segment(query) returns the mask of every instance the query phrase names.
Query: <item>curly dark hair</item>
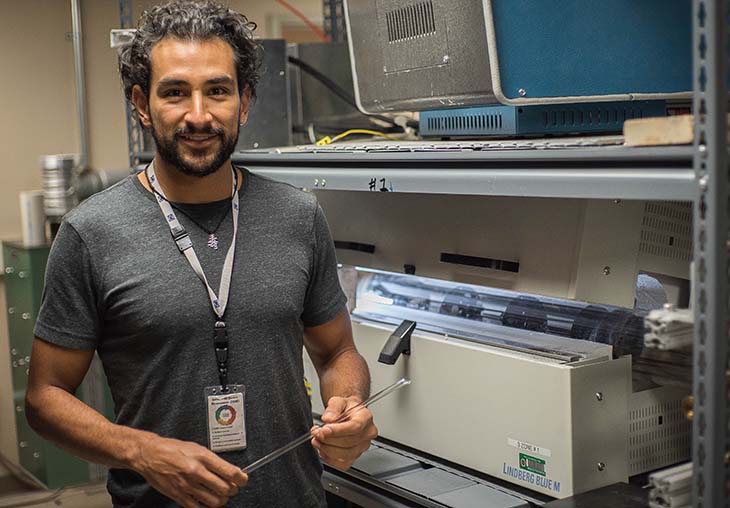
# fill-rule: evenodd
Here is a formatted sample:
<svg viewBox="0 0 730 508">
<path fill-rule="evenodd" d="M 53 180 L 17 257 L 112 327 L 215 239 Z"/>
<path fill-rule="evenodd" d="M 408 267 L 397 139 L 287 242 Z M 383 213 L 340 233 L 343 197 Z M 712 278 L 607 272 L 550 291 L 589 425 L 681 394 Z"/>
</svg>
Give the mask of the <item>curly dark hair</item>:
<svg viewBox="0 0 730 508">
<path fill-rule="evenodd" d="M 131 41 L 120 48 L 118 66 L 126 98 L 131 101 L 132 89 L 135 84 L 139 85 L 148 98 L 150 91 L 150 53 L 155 44 L 165 37 L 172 37 L 184 40 L 208 40 L 215 37 L 219 37 L 227 42 L 233 50 L 237 76 L 239 96 L 247 87 L 254 98 L 259 78 L 261 46 L 253 38 L 253 32 L 256 28 L 256 24 L 248 20 L 245 16 L 211 0 L 172 0 L 144 12 L 139 20 L 136 33 Z"/>
</svg>

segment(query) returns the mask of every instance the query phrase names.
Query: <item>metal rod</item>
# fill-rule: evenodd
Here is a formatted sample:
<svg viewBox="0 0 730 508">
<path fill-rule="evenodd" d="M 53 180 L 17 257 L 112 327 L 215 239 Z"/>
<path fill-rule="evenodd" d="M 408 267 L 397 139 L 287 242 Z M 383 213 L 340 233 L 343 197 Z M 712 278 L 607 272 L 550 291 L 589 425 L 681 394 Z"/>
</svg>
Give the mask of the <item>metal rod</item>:
<svg viewBox="0 0 730 508">
<path fill-rule="evenodd" d="M 78 163 L 78 169 L 83 170 L 87 168 L 88 162 L 88 137 L 86 103 L 85 76 L 84 67 L 83 40 L 81 18 L 80 0 L 71 0 L 72 28 L 73 40 L 74 62 L 77 110 L 79 129 L 80 151 Z"/>
<path fill-rule="evenodd" d="M 311 431 L 309 431 L 276 450 L 255 461 L 241 470 L 245 473 L 249 474 L 254 471 L 307 442 L 313 437 Z M 356 412 L 366 407 L 383 398 L 398 389 L 411 383 L 410 379 L 403 378 L 380 391 L 344 412 L 334 423 L 340 423 L 347 420 Z"/>
</svg>

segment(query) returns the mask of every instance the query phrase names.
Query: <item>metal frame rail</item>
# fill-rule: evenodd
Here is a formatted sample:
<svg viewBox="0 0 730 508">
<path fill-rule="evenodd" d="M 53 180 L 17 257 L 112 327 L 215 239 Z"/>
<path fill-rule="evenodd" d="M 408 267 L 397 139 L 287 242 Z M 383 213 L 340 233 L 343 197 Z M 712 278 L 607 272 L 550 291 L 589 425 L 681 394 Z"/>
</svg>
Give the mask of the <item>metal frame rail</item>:
<svg viewBox="0 0 730 508">
<path fill-rule="evenodd" d="M 139 155 L 143 150 L 143 135 L 136 116 L 131 104 L 126 98 L 123 98 L 125 106 L 128 148 L 129 168 L 135 168 L 139 163 Z M 134 24 L 133 11 L 133 0 L 119 0 L 120 28 L 132 28 Z"/>
<path fill-rule="evenodd" d="M 694 0 L 693 19 L 695 143 L 694 163 L 697 186 L 694 227 L 696 289 L 694 293 L 695 315 L 694 384 L 695 415 L 693 430 L 693 507 L 698 508 L 730 508 L 730 414 L 728 410 L 730 395 L 730 310 L 728 296 L 730 272 L 729 258 L 730 242 L 730 205 L 729 192 L 730 166 L 728 116 L 728 86 L 730 82 L 730 0 Z"/>
<path fill-rule="evenodd" d="M 343 42 L 347 41 L 347 37 L 344 19 L 344 9 L 343 0 L 323 0 L 324 26 L 325 32 L 333 43 Z"/>
</svg>

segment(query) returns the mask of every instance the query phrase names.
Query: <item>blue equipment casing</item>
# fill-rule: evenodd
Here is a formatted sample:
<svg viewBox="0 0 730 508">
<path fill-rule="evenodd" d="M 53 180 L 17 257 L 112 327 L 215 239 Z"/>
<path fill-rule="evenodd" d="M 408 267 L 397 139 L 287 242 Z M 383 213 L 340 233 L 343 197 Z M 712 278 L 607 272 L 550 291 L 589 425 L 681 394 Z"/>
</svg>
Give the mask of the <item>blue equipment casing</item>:
<svg viewBox="0 0 730 508">
<path fill-rule="evenodd" d="M 691 0 L 357 0 L 345 0 L 346 16 L 356 97 L 360 109 L 365 112 L 412 111 L 502 104 L 516 106 L 677 99 L 689 98 L 691 88 Z"/>
</svg>

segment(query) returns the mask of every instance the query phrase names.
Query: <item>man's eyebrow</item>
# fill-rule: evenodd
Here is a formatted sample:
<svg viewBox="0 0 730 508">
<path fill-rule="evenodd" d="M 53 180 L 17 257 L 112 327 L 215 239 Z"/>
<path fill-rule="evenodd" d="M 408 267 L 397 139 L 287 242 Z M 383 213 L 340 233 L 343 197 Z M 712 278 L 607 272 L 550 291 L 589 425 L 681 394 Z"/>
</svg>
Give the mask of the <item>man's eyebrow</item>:
<svg viewBox="0 0 730 508">
<path fill-rule="evenodd" d="M 176 86 L 187 85 L 188 83 L 184 80 L 180 79 L 168 78 L 169 79 L 164 79 L 158 82 L 158 86 L 161 87 Z"/>
<path fill-rule="evenodd" d="M 222 76 L 218 77 L 212 78 L 206 81 L 206 84 L 232 84 L 235 82 L 234 81 L 231 77 L 227 76 Z"/>
</svg>

